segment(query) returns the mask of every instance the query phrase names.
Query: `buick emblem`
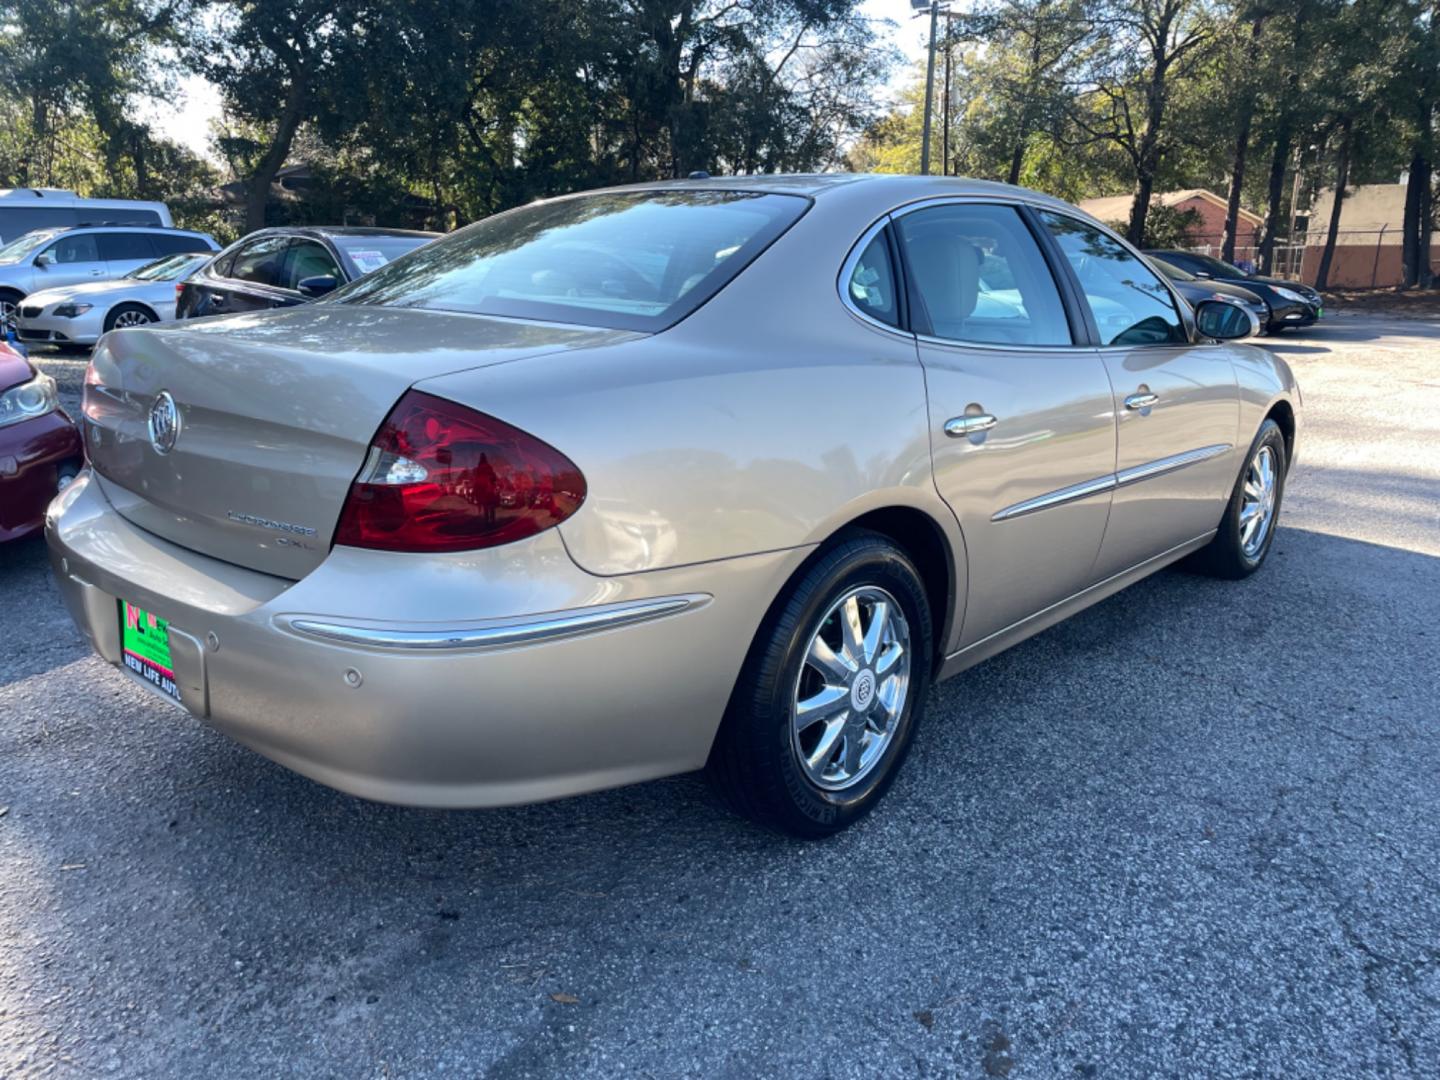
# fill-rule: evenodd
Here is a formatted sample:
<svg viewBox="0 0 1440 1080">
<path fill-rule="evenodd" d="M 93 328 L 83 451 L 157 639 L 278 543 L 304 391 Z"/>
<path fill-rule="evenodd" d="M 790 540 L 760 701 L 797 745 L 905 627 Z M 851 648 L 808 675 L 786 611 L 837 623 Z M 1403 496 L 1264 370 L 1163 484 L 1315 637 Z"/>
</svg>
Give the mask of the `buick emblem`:
<svg viewBox="0 0 1440 1080">
<path fill-rule="evenodd" d="M 158 454 L 166 454 L 172 450 L 178 437 L 181 425 L 180 413 L 174 399 L 168 391 L 161 391 L 151 405 L 148 416 L 148 432 L 151 444 Z"/>
</svg>

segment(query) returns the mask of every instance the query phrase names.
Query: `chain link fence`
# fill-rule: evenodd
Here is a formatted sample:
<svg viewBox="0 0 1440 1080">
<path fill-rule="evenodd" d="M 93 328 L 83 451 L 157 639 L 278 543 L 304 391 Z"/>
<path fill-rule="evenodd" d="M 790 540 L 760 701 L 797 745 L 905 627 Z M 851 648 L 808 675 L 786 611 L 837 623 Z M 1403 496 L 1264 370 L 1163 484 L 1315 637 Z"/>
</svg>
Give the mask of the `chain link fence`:
<svg viewBox="0 0 1440 1080">
<path fill-rule="evenodd" d="M 1402 231 L 1398 224 L 1364 229 L 1339 229 L 1328 277 L 1327 287 L 1360 289 L 1396 287 L 1404 281 Z M 1279 241 L 1274 245 L 1270 275 L 1314 285 L 1324 248 L 1325 233 L 1301 235 L 1299 242 Z M 1236 244 L 1233 262 L 1243 270 L 1257 273 L 1259 266 L 1258 244 Z M 1189 246 L 1187 250 L 1220 258 L 1220 238 L 1208 238 Z M 1440 244 L 1432 243 L 1431 266 L 1440 266 Z"/>
</svg>

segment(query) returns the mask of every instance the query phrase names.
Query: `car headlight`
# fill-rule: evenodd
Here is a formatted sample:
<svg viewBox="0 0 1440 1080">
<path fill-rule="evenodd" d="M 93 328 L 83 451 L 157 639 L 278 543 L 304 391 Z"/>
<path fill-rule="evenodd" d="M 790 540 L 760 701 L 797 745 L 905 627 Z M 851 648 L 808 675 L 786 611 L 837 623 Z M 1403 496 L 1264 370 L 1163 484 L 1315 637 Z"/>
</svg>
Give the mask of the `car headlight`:
<svg viewBox="0 0 1440 1080">
<path fill-rule="evenodd" d="M 1307 302 L 1306 297 L 1295 291 L 1284 287 L 1272 286 L 1273 290 L 1280 296 L 1288 301 L 1303 303 Z"/>
<path fill-rule="evenodd" d="M 53 314 L 58 317 L 74 318 L 91 310 L 93 305 L 86 303 L 67 302 L 59 305 L 54 309 Z"/>
<path fill-rule="evenodd" d="M 0 427 L 6 426 L 44 415 L 55 410 L 58 406 L 56 382 L 46 374 L 38 374 L 32 379 L 0 394 Z"/>
</svg>

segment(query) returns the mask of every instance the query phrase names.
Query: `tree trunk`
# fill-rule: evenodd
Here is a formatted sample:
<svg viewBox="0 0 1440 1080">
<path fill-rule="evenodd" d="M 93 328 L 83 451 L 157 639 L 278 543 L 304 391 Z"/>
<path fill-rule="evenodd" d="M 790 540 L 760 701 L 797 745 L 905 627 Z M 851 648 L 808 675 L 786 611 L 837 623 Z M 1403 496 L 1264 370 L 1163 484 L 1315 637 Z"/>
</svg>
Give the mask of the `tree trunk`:
<svg viewBox="0 0 1440 1080">
<path fill-rule="evenodd" d="M 293 73 L 280 120 L 269 147 L 247 186 L 246 219 L 246 232 L 264 228 L 270 188 L 276 174 L 285 162 L 302 118 L 307 95 L 303 76 Z"/>
<path fill-rule="evenodd" d="M 1234 264 L 1240 205 L 1252 119 L 1251 112 L 1247 109 L 1237 134 L 1233 152 L 1232 167 L 1220 259 Z"/>
<path fill-rule="evenodd" d="M 1321 290 L 1328 288 L 1328 279 L 1337 240 L 1345 189 L 1348 180 L 1351 146 L 1351 123 L 1347 120 L 1344 125 L 1337 155 L 1335 190 L 1325 243 L 1316 277 L 1315 288 Z"/>
<path fill-rule="evenodd" d="M 1017 139 L 1012 154 L 1007 181 L 1010 185 L 1018 185 L 1023 164 L 1025 145 L 1025 137 L 1022 133 Z"/>
<path fill-rule="evenodd" d="M 1267 211 L 1257 259 L 1260 274 L 1271 274 L 1273 267 L 1273 250 L 1277 237 L 1284 190 L 1284 184 L 1291 145 L 1291 136 L 1288 123 L 1285 123 L 1276 135 L 1268 181 L 1267 202 Z"/>
<path fill-rule="evenodd" d="M 1412 288 L 1419 284 L 1421 273 L 1421 254 L 1420 245 L 1422 192 L 1430 183 L 1428 164 L 1417 148 L 1410 162 L 1402 219 L 1402 250 L 1403 284 L 1404 288 Z"/>
<path fill-rule="evenodd" d="M 1151 169 L 1141 168 L 1137 180 L 1137 185 L 1125 239 L 1137 247 L 1143 247 L 1146 221 L 1154 184 L 1154 173 Z"/>
</svg>

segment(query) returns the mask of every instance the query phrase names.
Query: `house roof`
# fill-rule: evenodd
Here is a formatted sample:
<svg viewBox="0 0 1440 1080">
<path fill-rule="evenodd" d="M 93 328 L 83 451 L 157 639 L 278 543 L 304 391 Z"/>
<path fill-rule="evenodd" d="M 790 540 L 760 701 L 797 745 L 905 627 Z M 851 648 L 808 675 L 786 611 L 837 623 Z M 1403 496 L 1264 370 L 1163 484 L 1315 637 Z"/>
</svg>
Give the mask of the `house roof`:
<svg viewBox="0 0 1440 1080">
<path fill-rule="evenodd" d="M 1106 222 L 1128 221 L 1134 197 L 1133 193 L 1085 200 L 1077 203 L 1078 207 L 1098 220 Z M 1214 205 L 1223 211 L 1228 208 L 1226 199 L 1207 189 L 1195 188 L 1162 193 L 1155 195 L 1153 199 L 1168 208 L 1183 204 L 1193 199 L 1199 199 Z M 1238 210 L 1241 221 L 1257 227 L 1263 225 L 1263 217 L 1242 207 Z"/>
</svg>

